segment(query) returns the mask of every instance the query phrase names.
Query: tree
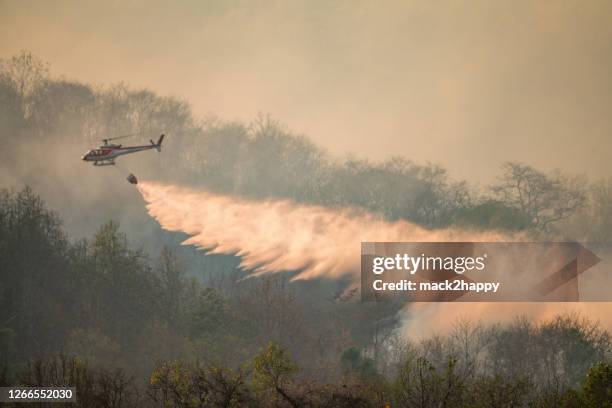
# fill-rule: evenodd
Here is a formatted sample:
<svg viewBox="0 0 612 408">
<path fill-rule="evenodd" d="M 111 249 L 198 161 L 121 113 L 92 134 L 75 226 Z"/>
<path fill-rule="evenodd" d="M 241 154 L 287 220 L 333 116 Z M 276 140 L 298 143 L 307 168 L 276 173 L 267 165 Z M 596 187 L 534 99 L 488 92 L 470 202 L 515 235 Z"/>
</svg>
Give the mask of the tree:
<svg viewBox="0 0 612 408">
<path fill-rule="evenodd" d="M 274 342 L 269 342 L 267 346 L 261 350 L 255 357 L 253 361 L 253 385 L 255 389 L 263 391 L 273 390 L 294 407 L 300 406 L 297 400 L 289 395 L 288 388 L 294 375 L 299 370 L 297 365 L 291 359 L 285 350 L 278 344 Z"/>
<path fill-rule="evenodd" d="M 285 276 L 265 275 L 242 282 L 237 294 L 237 298 L 234 304 L 237 311 L 241 315 L 254 326 L 259 335 L 259 344 L 263 344 L 271 339 L 280 342 L 291 349 L 294 354 L 298 352 L 303 348 L 304 330 L 304 317 L 297 299 L 297 293 Z"/>
<path fill-rule="evenodd" d="M 590 215 L 586 226 L 588 238 L 594 241 L 605 242 L 612 240 L 612 179 L 605 181 L 601 181 L 593 185 L 590 191 Z"/>
<path fill-rule="evenodd" d="M 89 130 L 89 126 L 94 117 L 96 109 L 96 96 L 94 90 L 90 87 L 81 83 L 64 80 L 47 81 L 36 87 L 30 97 L 30 102 L 32 131 L 37 136 L 42 137 L 57 133 L 63 134 L 72 143 L 83 143 L 83 137 Z"/>
<path fill-rule="evenodd" d="M 35 57 L 30 51 L 22 50 L 19 54 L 15 55 L 8 59 L 0 59 L 0 79 L 9 82 L 17 93 L 21 101 L 22 107 L 22 113 L 25 117 L 29 117 L 31 113 L 30 108 L 31 97 L 35 90 L 47 79 L 49 71 L 48 64 Z"/>
<path fill-rule="evenodd" d="M 101 226 L 90 246 L 87 265 L 82 272 L 88 276 L 83 287 L 90 295 L 82 300 L 89 311 L 91 322 L 108 334 L 114 340 L 119 339 L 120 344 L 133 341 L 138 338 L 138 332 L 133 328 L 144 326 L 149 319 L 160 314 L 160 300 L 157 293 L 153 274 L 142 252 L 131 248 L 128 243 L 126 235 L 120 231 L 119 224 L 113 221 L 109 221 Z"/>
<path fill-rule="evenodd" d="M 210 288 L 206 288 L 201 290 L 197 301 L 194 306 L 190 320 L 190 331 L 192 336 L 197 337 L 205 335 L 219 335 L 223 332 L 229 316 L 227 302 L 217 290 Z"/>
<path fill-rule="evenodd" d="M 50 350 L 60 345 L 62 335 L 68 328 L 72 316 L 73 308 L 68 299 L 68 289 L 64 283 L 68 278 L 69 268 L 67 256 L 68 242 L 61 228 L 61 222 L 55 213 L 47 209 L 43 200 L 28 187 L 19 192 L 0 191 L 0 328 L 3 332 L 3 344 L 8 348 L 13 344 L 18 345 L 16 357 L 21 357 Z M 9 350 L 0 350 L 4 354 L 9 355 Z"/>
<path fill-rule="evenodd" d="M 590 368 L 588 372 L 582 389 L 587 407 L 612 408 L 612 364 L 609 362 L 602 361 Z"/>
<path fill-rule="evenodd" d="M 559 173 L 547 175 L 529 166 L 507 161 L 502 167 L 503 172 L 497 184 L 491 187 L 493 191 L 505 205 L 519 210 L 527 216 L 532 227 L 538 230 L 545 231 L 550 230 L 551 224 L 569 216 L 579 209 L 585 204 L 586 196 L 584 182 L 578 178 L 569 178 Z"/>
<path fill-rule="evenodd" d="M 90 367 L 88 363 L 80 358 L 54 354 L 46 357 L 35 358 L 29 361 L 19 380 L 20 385 L 31 387 L 76 387 L 76 407 L 81 408 L 123 408 L 139 406 L 137 391 L 133 379 L 122 370 L 117 368 L 110 370 Z"/>
<path fill-rule="evenodd" d="M 359 349 L 355 347 L 351 347 L 343 351 L 340 358 L 341 364 L 346 376 L 356 375 L 362 379 L 371 380 L 379 379 L 379 375 L 376 370 L 375 365 L 373 360 L 367 357 L 364 357 Z"/>
<path fill-rule="evenodd" d="M 412 406 L 424 408 L 460 406 L 463 395 L 465 378 L 461 378 L 456 371 L 457 359 L 453 356 L 446 356 L 444 364 L 438 367 L 421 355 L 409 355 L 404 364 L 399 371 L 393 388 L 396 401 L 402 406 Z"/>
<path fill-rule="evenodd" d="M 530 385 L 527 381 L 520 377 L 516 378 L 511 376 L 497 375 L 492 376 L 479 376 L 474 383 L 472 388 L 466 394 L 468 400 L 471 400 L 468 406 L 472 408 L 499 408 L 501 407 L 508 408 L 525 406 L 529 396 Z"/>
<path fill-rule="evenodd" d="M 161 310 L 164 317 L 167 322 L 174 327 L 180 327 L 182 323 L 181 319 L 183 310 L 182 299 L 186 285 L 183 275 L 183 271 L 176 256 L 164 245 L 160 257 L 160 266 L 159 271 L 161 290 Z"/>
<path fill-rule="evenodd" d="M 509 206 L 498 200 L 490 199 L 485 200 L 485 201 L 457 209 L 454 220 L 456 224 L 467 227 L 483 229 L 514 230 L 521 230 L 527 228 L 531 225 L 531 220 L 523 212 L 516 208 Z"/>
<path fill-rule="evenodd" d="M 200 407 L 210 407 L 229 408 L 247 406 L 257 406 L 252 395 L 245 382 L 245 371 L 241 369 L 235 371 L 213 365 L 195 364 L 188 364 L 178 361 L 158 365 L 153 372 L 150 379 L 149 394 L 153 401 L 160 403 L 162 407 L 179 407 L 183 408 Z"/>
<path fill-rule="evenodd" d="M 21 98 L 15 89 L 9 78 L 3 78 L 0 73 L 0 121 L 4 129 L 3 134 L 10 135 L 20 135 L 22 131 L 26 128 L 26 121 L 23 116 Z M 12 149 L 7 149 L 10 147 L 15 149 L 16 143 L 3 136 L 2 141 L 5 148 L 0 151 L 0 157 L 4 163 L 12 163 L 8 160 L 15 160 L 14 154 L 6 154 L 12 153 Z"/>
</svg>

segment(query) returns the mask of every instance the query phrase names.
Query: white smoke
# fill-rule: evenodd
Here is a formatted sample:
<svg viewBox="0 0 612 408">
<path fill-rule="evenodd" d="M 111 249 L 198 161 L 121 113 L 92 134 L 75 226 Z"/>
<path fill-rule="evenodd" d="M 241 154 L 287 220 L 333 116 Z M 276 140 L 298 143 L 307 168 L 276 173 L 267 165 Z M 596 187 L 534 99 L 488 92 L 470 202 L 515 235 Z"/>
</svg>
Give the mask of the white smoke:
<svg viewBox="0 0 612 408">
<path fill-rule="evenodd" d="M 455 229 L 429 230 L 406 221 L 387 222 L 377 215 L 354 209 L 335 209 L 318 206 L 299 204 L 286 200 L 255 201 L 156 182 L 142 182 L 137 186 L 147 204 L 148 213 L 166 230 L 183 232 L 191 236 L 183 244 L 210 250 L 214 253 L 234 253 L 241 257 L 241 267 L 254 270 L 255 274 L 292 270 L 299 271 L 294 279 L 308 279 L 318 277 L 336 278 L 350 276 L 354 282 L 358 282 L 360 270 L 360 242 L 365 241 L 387 242 L 404 241 L 424 242 L 443 241 L 498 241 L 504 239 L 500 233 L 479 233 Z"/>
<path fill-rule="evenodd" d="M 191 236 L 183 244 L 209 249 L 214 253 L 232 253 L 241 256 L 243 268 L 253 269 L 255 274 L 292 270 L 300 271 L 294 279 L 308 279 L 317 277 L 338 278 L 348 276 L 353 280 L 353 287 L 358 284 L 360 272 L 360 245 L 362 241 L 398 242 L 411 241 L 417 242 L 454 241 L 474 242 L 507 241 L 513 238 L 494 232 L 477 232 L 455 229 L 429 230 L 405 221 L 388 222 L 375 215 L 353 209 L 334 209 L 317 206 L 297 204 L 286 200 L 255 201 L 177 186 L 152 182 L 142 182 L 137 186 L 146 202 L 149 213 L 166 230 L 183 232 Z M 607 327 L 611 327 L 612 303 L 513 303 L 509 302 L 489 303 L 410 303 L 401 312 L 402 323 L 401 332 L 411 337 L 418 333 L 422 335 L 447 331 L 457 319 L 466 317 L 474 321 L 493 322 L 509 321 L 518 315 L 525 315 L 537 320 L 545 319 L 560 312 L 579 311 L 600 321 Z"/>
<path fill-rule="evenodd" d="M 415 302 L 408 305 L 400 312 L 401 326 L 399 330 L 405 336 L 415 339 L 426 338 L 433 335 L 447 332 L 457 321 L 466 320 L 487 324 L 510 323 L 519 316 L 523 316 L 535 322 L 547 321 L 558 315 L 576 313 L 602 325 L 606 329 L 612 329 L 612 302 L 606 302 L 483 302 L 421 303 Z"/>
</svg>

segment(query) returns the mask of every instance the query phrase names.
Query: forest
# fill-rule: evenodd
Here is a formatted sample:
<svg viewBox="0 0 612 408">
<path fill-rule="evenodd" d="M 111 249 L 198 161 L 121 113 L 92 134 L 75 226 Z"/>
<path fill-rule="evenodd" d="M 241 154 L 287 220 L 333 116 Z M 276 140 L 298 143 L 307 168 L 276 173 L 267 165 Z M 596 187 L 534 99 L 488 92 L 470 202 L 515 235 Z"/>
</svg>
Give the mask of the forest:
<svg viewBox="0 0 612 408">
<path fill-rule="evenodd" d="M 487 187 L 453 179 L 441 165 L 419 164 L 399 155 L 381 163 L 355 157 L 335 157 L 271 117 L 262 114 L 249 123 L 194 117 L 187 101 L 120 84 L 99 87 L 52 75 L 49 65 L 27 51 L 0 59 L 0 338 L 0 385 L 77 386 L 78 407 L 232 407 L 236 406 L 347 407 L 601 407 L 612 406 L 612 352 L 609 328 L 580 314 L 559 314 L 536 322 L 519 315 L 509 323 L 485 323 L 468 317 L 452 322 L 444 333 L 406 336 L 402 329 L 402 313 L 411 313 L 405 304 L 361 302 L 342 280 L 291 281 L 292 271 L 249 278 L 236 255 L 207 255 L 178 244 L 186 237 L 163 230 L 148 216 L 139 197 L 124 179 L 129 170 L 140 176 L 256 200 L 284 199 L 332 208 L 358 208 L 388 220 L 407 220 L 432 230 L 451 226 L 468 230 L 520 232 L 534 240 L 576 240 L 608 242 L 612 239 L 612 179 L 589 181 L 585 176 L 543 171 L 512 160 L 501 164 L 496 182 Z M 136 133 L 148 136 L 167 133 L 165 152 L 146 154 L 102 173 L 80 161 L 80 155 L 108 135 Z"/>
</svg>

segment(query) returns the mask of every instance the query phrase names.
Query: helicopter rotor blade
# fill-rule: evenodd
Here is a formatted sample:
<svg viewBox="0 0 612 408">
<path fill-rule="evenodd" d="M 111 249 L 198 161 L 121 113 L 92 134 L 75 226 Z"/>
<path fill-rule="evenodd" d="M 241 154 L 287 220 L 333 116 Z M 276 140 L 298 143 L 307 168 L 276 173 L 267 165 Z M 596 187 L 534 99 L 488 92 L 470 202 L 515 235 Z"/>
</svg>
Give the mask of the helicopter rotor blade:
<svg viewBox="0 0 612 408">
<path fill-rule="evenodd" d="M 116 136 L 117 137 L 107 138 L 101 139 L 109 141 L 114 140 L 121 139 L 134 136 L 143 133 L 141 132 L 137 133 L 127 134 Z"/>
<path fill-rule="evenodd" d="M 130 137 L 143 134 L 146 132 L 139 132 L 134 133 L 119 135 L 114 137 L 108 138 L 104 138 L 100 140 L 105 144 L 106 144 L 111 141 L 121 139 Z"/>
</svg>

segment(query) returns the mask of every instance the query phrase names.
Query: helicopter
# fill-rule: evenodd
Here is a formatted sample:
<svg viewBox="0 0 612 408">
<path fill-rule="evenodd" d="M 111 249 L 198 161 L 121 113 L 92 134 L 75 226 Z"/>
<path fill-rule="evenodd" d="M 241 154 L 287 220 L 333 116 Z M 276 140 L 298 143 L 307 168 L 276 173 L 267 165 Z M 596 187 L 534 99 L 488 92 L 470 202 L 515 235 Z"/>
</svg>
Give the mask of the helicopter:
<svg viewBox="0 0 612 408">
<path fill-rule="evenodd" d="M 127 146 L 123 147 L 121 144 L 109 143 L 114 140 L 120 139 L 133 136 L 132 134 L 110 138 L 102 139 L 103 144 L 99 148 L 90 150 L 82 156 L 82 160 L 88 162 L 93 162 L 93 166 L 98 166 L 115 165 L 115 159 L 120 156 L 151 149 L 155 149 L 160 153 L 162 142 L 165 136 L 164 134 L 161 135 L 156 143 L 151 139 L 149 145 L 133 146 Z"/>
</svg>

